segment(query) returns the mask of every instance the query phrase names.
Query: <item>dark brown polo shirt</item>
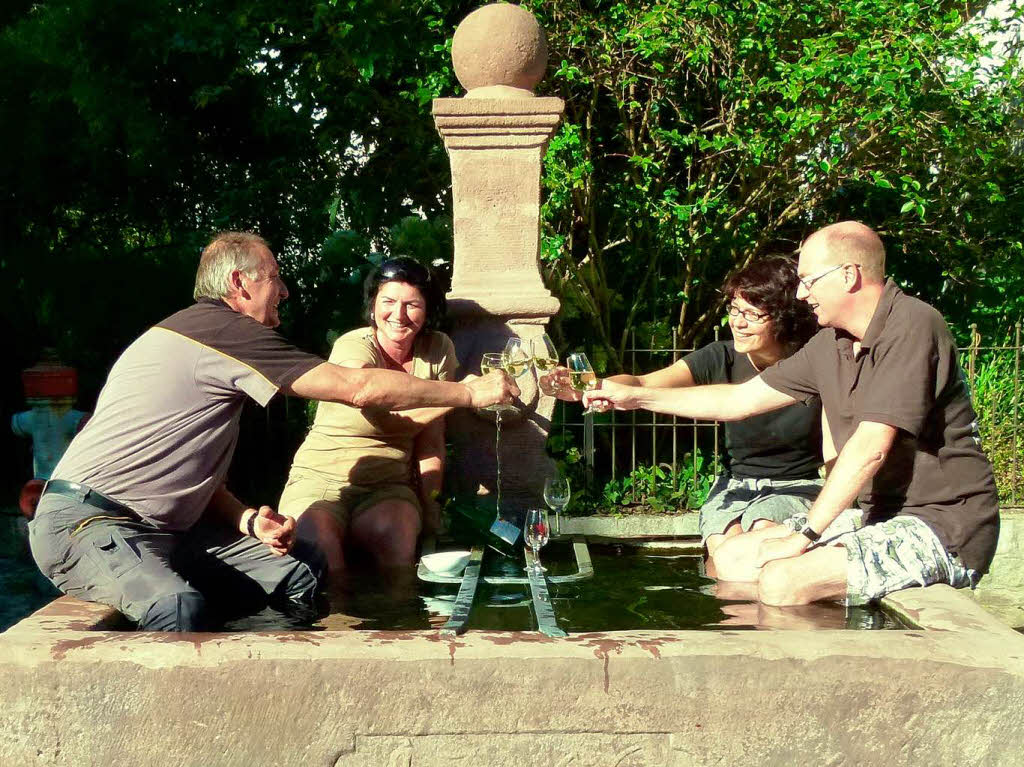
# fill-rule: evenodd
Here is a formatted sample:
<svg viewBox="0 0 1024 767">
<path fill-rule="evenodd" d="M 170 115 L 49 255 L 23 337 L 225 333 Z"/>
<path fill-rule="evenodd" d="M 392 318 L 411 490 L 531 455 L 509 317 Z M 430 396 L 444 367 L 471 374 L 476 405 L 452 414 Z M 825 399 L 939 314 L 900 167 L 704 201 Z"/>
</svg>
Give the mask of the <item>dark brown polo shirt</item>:
<svg viewBox="0 0 1024 767">
<path fill-rule="evenodd" d="M 861 421 L 884 423 L 900 429 L 887 459 L 872 480 L 860 492 L 859 501 L 869 525 L 903 514 L 919 517 L 929 525 L 950 553 L 958 554 L 967 567 L 986 573 L 995 551 L 999 527 L 997 490 L 989 461 L 982 451 L 974 412 L 953 339 L 941 314 L 924 302 L 906 295 L 889 279 L 861 344 L 860 352 L 854 357 L 852 336 L 841 330 L 825 328 L 797 353 L 763 372 L 760 377 L 773 388 L 803 401 L 820 394 L 837 450 L 841 450 Z"/>
</svg>

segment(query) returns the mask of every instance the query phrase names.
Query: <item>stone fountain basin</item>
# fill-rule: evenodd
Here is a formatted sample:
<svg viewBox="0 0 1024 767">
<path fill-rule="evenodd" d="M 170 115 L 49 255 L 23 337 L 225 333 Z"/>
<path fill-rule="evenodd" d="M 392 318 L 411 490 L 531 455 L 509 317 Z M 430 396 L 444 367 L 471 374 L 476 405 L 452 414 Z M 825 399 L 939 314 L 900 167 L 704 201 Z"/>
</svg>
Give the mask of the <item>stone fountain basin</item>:
<svg viewBox="0 0 1024 767">
<path fill-rule="evenodd" d="M 102 606 L 63 597 L 0 635 L 0 703 L 5 713 L 0 730 L 0 763 L 7 765 L 419 765 L 720 765 L 1019 764 L 1024 732 L 1024 638 L 985 612 L 971 597 L 942 585 L 899 592 L 884 604 L 912 629 L 887 631 L 707 631 L 586 633 L 555 640 L 536 633 L 472 632 L 454 640 L 442 640 L 437 632 L 367 632 L 353 631 L 173 634 L 115 631 L 116 613 Z"/>
</svg>

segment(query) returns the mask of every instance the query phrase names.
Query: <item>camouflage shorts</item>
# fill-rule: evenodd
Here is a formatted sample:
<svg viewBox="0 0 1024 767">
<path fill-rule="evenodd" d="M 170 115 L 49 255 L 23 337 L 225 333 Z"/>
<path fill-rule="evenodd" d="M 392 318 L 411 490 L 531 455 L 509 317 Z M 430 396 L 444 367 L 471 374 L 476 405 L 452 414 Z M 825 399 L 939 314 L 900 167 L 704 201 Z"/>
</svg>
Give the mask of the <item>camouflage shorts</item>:
<svg viewBox="0 0 1024 767">
<path fill-rule="evenodd" d="M 933 531 L 919 517 L 899 516 L 884 522 L 854 529 L 851 518 L 839 517 L 826 531 L 822 539 L 816 546 L 837 545 L 845 547 L 847 559 L 847 605 L 863 605 L 883 597 L 887 594 L 907 587 L 946 583 L 955 588 L 976 587 L 981 575 L 964 566 L 957 556 L 949 554 Z M 806 514 L 803 520 L 796 517 L 790 525 L 806 522 Z"/>
<path fill-rule="evenodd" d="M 702 542 L 706 542 L 710 536 L 723 534 L 731 524 L 738 521 L 743 532 L 749 531 L 757 520 L 764 520 L 781 523 L 796 514 L 806 514 L 822 488 L 823 479 L 785 480 L 739 478 L 723 475 L 713 485 L 699 515 L 699 526 Z"/>
</svg>

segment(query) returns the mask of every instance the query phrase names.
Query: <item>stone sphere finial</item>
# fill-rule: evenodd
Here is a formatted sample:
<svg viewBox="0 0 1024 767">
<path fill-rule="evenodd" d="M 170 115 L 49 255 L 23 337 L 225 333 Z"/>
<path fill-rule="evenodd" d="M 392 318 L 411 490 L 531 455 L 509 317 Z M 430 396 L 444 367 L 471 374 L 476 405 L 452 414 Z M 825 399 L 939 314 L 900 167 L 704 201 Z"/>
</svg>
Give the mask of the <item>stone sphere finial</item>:
<svg viewBox="0 0 1024 767">
<path fill-rule="evenodd" d="M 519 6 L 507 3 L 485 5 L 469 14 L 458 26 L 452 44 L 452 57 L 456 76 L 470 96 L 503 97 L 533 96 L 532 89 L 542 80 L 547 64 L 547 47 L 544 32 L 532 14 Z"/>
</svg>

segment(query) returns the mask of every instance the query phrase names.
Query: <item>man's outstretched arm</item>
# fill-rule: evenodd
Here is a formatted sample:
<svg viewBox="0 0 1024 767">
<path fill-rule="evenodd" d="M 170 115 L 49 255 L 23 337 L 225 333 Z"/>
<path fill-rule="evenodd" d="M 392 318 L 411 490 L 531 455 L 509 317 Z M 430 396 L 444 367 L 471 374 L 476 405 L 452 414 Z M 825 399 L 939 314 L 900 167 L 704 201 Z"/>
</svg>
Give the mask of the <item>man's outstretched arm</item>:
<svg viewBox="0 0 1024 767">
<path fill-rule="evenodd" d="M 309 399 L 336 402 L 357 407 L 378 407 L 390 410 L 401 410 L 424 407 L 469 407 L 480 408 L 499 403 L 509 404 L 520 393 L 517 385 L 502 372 L 497 372 L 465 382 L 458 383 L 420 379 L 403 372 L 377 369 L 352 369 L 325 362 L 299 377 L 285 392 Z"/>
<path fill-rule="evenodd" d="M 612 408 L 623 410 L 644 409 L 659 413 L 699 419 L 733 421 L 775 410 L 799 401 L 767 385 L 758 376 L 742 384 L 722 384 L 685 388 L 650 388 L 629 386 L 606 380 L 601 381 L 597 389 L 584 394 L 584 404 L 593 405 L 599 410 Z"/>
</svg>

